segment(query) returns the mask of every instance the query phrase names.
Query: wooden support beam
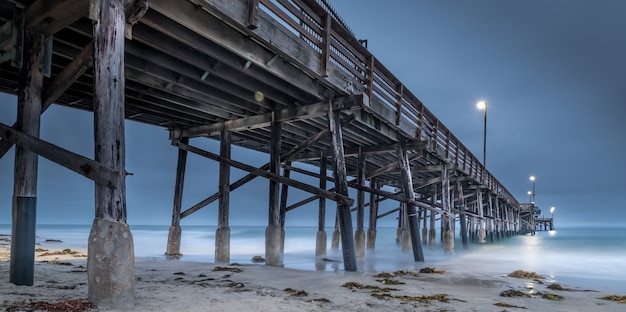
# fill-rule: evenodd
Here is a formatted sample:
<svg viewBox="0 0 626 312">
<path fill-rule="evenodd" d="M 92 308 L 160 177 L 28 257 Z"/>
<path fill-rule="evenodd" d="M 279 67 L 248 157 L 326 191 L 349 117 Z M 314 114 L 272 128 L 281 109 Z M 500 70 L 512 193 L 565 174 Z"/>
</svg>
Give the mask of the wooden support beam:
<svg viewBox="0 0 626 312">
<path fill-rule="evenodd" d="M 217 161 L 225 161 L 231 166 L 249 172 L 254 175 L 274 180 L 279 182 L 315 195 L 329 199 L 349 206 L 353 204 L 354 200 L 346 196 L 320 189 L 292 179 L 288 179 L 281 176 L 270 173 L 268 171 L 248 165 L 232 160 L 221 159 L 219 155 L 179 142 L 173 144 L 174 145 L 201 156 Z"/>
<path fill-rule="evenodd" d="M 457 191 L 458 205 L 460 213 L 459 215 L 460 231 L 462 241 L 462 245 L 464 249 L 468 249 L 468 245 L 467 220 L 465 213 L 466 206 L 464 193 L 461 181 L 456 181 Z"/>
<path fill-rule="evenodd" d="M 177 137 L 187 137 L 210 136 L 217 135 L 222 128 L 231 131 L 250 130 L 269 126 L 273 117 L 278 122 L 309 119 L 324 116 L 329 108 L 326 102 L 325 102 L 285 109 L 260 115 L 230 120 L 218 123 L 181 130 L 176 130 L 182 133 Z M 362 95 L 352 95 L 339 98 L 333 105 L 333 109 L 342 110 L 347 110 L 358 109 L 367 102 L 367 97 Z"/>
<path fill-rule="evenodd" d="M 179 148 L 178 155 L 174 195 L 172 218 L 171 225 L 168 232 L 168 240 L 165 255 L 168 257 L 177 258 L 181 256 L 180 248 L 181 242 L 181 229 L 180 224 L 182 203 L 187 156 L 188 152 Z M 187 144 L 189 139 L 187 138 L 181 138 L 181 141 Z"/>
<path fill-rule="evenodd" d="M 378 197 L 375 193 L 370 193 L 369 208 L 369 222 L 367 236 L 367 250 L 374 250 L 375 246 L 377 230 L 378 212 Z M 370 187 L 374 189 L 378 189 L 379 187 L 378 181 L 374 177 L 370 181 Z"/>
<path fill-rule="evenodd" d="M 89 12 L 89 1 L 81 0 L 58 0 L 54 1 L 44 0 L 38 0 L 27 8 L 25 12 L 26 28 L 47 35 L 51 35 L 65 27 L 73 23 L 83 16 L 87 16 Z"/>
<path fill-rule="evenodd" d="M 94 0 L 81 2 L 90 6 L 94 18 L 93 29 L 94 52 L 93 79 L 94 145 L 95 160 L 117 172 L 125 173 L 125 89 L 124 60 L 125 42 L 124 33 L 125 23 L 124 0 Z M 88 299 L 99 306 L 131 311 L 135 304 L 134 250 L 132 234 L 126 222 L 127 218 L 125 174 L 119 174 L 112 183 L 115 188 L 95 184 L 95 216 L 89 237 L 87 266 L 88 270 Z"/>
<path fill-rule="evenodd" d="M 15 144 L 33 152 L 47 159 L 73 171 L 95 182 L 108 188 L 115 188 L 115 182 L 118 180 L 119 172 L 109 168 L 98 162 L 64 149 L 60 147 L 37 138 L 23 133 L 8 126 L 0 123 L 0 135 L 5 140 L 11 144 Z"/>
<path fill-rule="evenodd" d="M 355 234 L 355 242 L 356 252 L 357 258 L 362 259 L 365 257 L 365 251 L 366 237 L 364 228 L 365 206 L 365 192 L 361 189 L 357 189 L 357 206 L 356 208 L 357 222 Z M 360 186 L 365 186 L 366 156 L 361 150 L 358 154 L 357 167 L 357 172 L 356 183 Z"/>
<path fill-rule="evenodd" d="M 280 201 L 280 205 L 279 220 L 282 227 L 286 226 L 285 225 L 285 221 L 287 209 L 288 189 L 288 185 L 282 185 L 281 188 Z M 290 177 L 290 174 L 291 170 L 287 167 L 291 166 L 291 161 L 286 161 L 286 166 L 283 170 L 283 177 L 288 178 Z"/>
<path fill-rule="evenodd" d="M 219 184 L 218 188 L 219 194 L 218 222 L 215 237 L 215 262 L 230 262 L 230 229 L 229 225 L 230 195 L 230 167 L 228 163 L 224 162 L 220 162 L 219 169 Z M 231 159 L 231 132 L 225 129 L 221 131 L 220 140 L 220 157 L 223 159 Z"/>
<path fill-rule="evenodd" d="M 407 203 L 406 215 L 408 219 L 411 242 L 415 262 L 424 262 L 424 257 L 421 242 L 420 226 L 415 205 L 411 203 Z M 414 200 L 415 196 L 414 194 L 409 159 L 408 161 L 408 156 L 399 144 L 398 149 L 398 164 L 400 168 L 403 193 L 404 193 L 404 197 L 410 200 Z"/>
<path fill-rule="evenodd" d="M 329 104 L 328 115 L 329 127 L 331 134 L 332 157 L 334 170 L 335 184 L 337 193 L 347 197 L 348 195 L 348 187 L 345 163 L 342 132 L 339 113 L 334 111 L 332 101 Z M 342 251 L 345 271 L 357 271 L 356 256 L 354 238 L 352 234 L 352 220 L 350 212 L 350 204 L 337 202 L 337 212 L 339 223 L 339 227 L 342 243 Z"/>
<path fill-rule="evenodd" d="M 35 253 L 34 255 L 36 225 L 38 160 L 37 153 L 30 148 L 19 145 L 15 151 L 14 174 L 14 185 L 12 215 L 12 233 L 9 281 L 14 284 L 32 286 L 34 279 Z M 17 119 L 22 122 L 23 135 L 37 140 L 40 132 L 41 98 L 41 92 L 43 88 L 43 75 L 42 68 L 44 56 L 44 36 L 27 30 L 24 35 L 24 64 L 21 68 L 19 76 L 18 107 Z"/>
<path fill-rule="evenodd" d="M 318 231 L 324 231 L 325 229 L 326 204 L 325 198 L 316 197 L 319 198 L 318 228 Z M 319 168 L 320 172 L 320 176 L 326 176 L 327 172 L 327 163 L 324 151 L 320 151 L 320 164 Z M 327 186 L 326 179 L 319 178 L 319 189 L 326 189 Z"/>
</svg>

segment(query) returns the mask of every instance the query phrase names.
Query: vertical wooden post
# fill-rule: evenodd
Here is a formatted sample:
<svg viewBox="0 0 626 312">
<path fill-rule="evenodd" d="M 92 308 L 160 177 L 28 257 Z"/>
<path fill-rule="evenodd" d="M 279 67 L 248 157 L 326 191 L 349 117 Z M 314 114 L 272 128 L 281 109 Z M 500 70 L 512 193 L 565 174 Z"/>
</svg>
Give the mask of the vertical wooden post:
<svg viewBox="0 0 626 312">
<path fill-rule="evenodd" d="M 484 211 L 484 206 L 482 194 L 482 190 L 481 189 L 477 189 L 477 200 L 479 216 L 479 231 L 478 235 L 479 243 L 482 244 L 486 243 L 486 232 L 485 228 Z"/>
<path fill-rule="evenodd" d="M 327 252 L 327 235 L 325 229 L 326 207 L 326 199 L 320 196 L 319 198 L 318 230 L 316 236 L 316 256 L 321 257 L 326 256 Z M 327 163 L 325 154 L 322 149 L 320 157 L 320 178 L 319 185 L 320 189 L 326 189 Z"/>
<path fill-rule="evenodd" d="M 422 244 L 425 245 L 428 243 L 428 226 L 427 215 L 429 212 L 429 210 L 427 209 L 420 209 L 423 210 L 423 217 L 422 240 Z"/>
<path fill-rule="evenodd" d="M 443 225 L 442 231 L 444 250 L 447 253 L 454 253 L 454 215 L 452 212 L 450 184 L 449 178 L 449 173 L 445 165 L 442 172 L 442 203 L 444 214 L 441 219 L 441 222 Z"/>
<path fill-rule="evenodd" d="M 335 188 L 337 193 L 341 195 L 348 196 L 348 185 L 346 169 L 341 125 L 339 112 L 333 112 L 332 99 L 329 104 L 328 116 L 329 124 L 329 128 L 331 132 L 331 149 L 334 168 Z M 355 246 L 352 231 L 352 219 L 349 205 L 341 202 L 337 202 L 337 209 L 339 224 L 339 228 L 341 237 L 344 266 L 345 271 L 357 271 Z"/>
<path fill-rule="evenodd" d="M 424 262 L 424 257 L 421 243 L 419 219 L 418 221 L 415 205 L 407 203 L 406 206 L 406 215 L 408 222 L 411 244 L 413 248 L 414 261 L 419 262 Z M 402 188 L 405 197 L 412 200 L 415 198 L 408 156 L 402 146 L 398 144 L 398 157 L 401 176 Z"/>
<path fill-rule="evenodd" d="M 496 224 L 495 228 L 496 234 L 495 232 L 496 237 L 494 237 L 498 240 L 502 239 L 501 238 L 503 225 L 503 221 L 501 215 L 499 201 L 501 200 L 496 196 L 495 200 L 495 204 Z"/>
<path fill-rule="evenodd" d="M 339 211 L 337 210 L 335 214 L 335 219 L 331 242 L 331 249 L 336 250 L 340 249 L 339 248 L 340 239 L 340 235 L 339 222 L 340 224 L 339 217 Z"/>
<path fill-rule="evenodd" d="M 219 170 L 219 191 L 218 226 L 216 230 L 215 241 L 215 262 L 230 262 L 230 237 L 229 216 L 230 182 L 230 165 L 223 161 L 220 161 Z M 225 129 L 222 129 L 220 139 L 220 159 L 231 159 L 231 132 Z"/>
<path fill-rule="evenodd" d="M 134 308 L 134 252 L 132 235 L 126 222 L 125 151 L 124 113 L 125 109 L 124 94 L 125 88 L 124 65 L 124 33 L 125 25 L 124 0 L 92 0 L 92 8 L 98 13 L 92 15 L 97 18 L 94 22 L 94 62 L 93 71 L 95 160 L 119 173 L 112 185 L 95 184 L 95 219 L 90 233 L 88 251 L 88 299 L 99 306 L 123 309 Z"/>
<path fill-rule="evenodd" d="M 375 250 L 375 246 L 377 233 L 378 207 L 378 195 L 374 193 L 370 193 L 370 203 L 369 220 L 369 224 L 367 234 L 367 250 Z M 374 176 L 370 181 L 370 187 L 373 189 L 378 190 L 380 187 L 377 180 Z"/>
<path fill-rule="evenodd" d="M 468 249 L 468 241 L 467 218 L 464 212 L 466 211 L 464 193 L 462 186 L 462 182 L 457 180 L 457 193 L 460 213 L 459 214 L 460 231 L 461 233 L 462 245 L 464 249 Z"/>
<path fill-rule="evenodd" d="M 182 203 L 187 156 L 187 151 L 183 149 L 178 149 L 178 157 L 176 174 L 172 221 L 168 235 L 167 248 L 165 254 L 167 258 L 179 258 L 183 255 L 180 251 L 181 239 L 181 232 L 182 232 L 180 224 Z M 184 144 L 188 144 L 190 138 L 173 138 L 173 140 L 178 140 Z"/>
<path fill-rule="evenodd" d="M 357 189 L 357 224 L 355 234 L 355 239 L 356 255 L 358 259 L 363 259 L 365 256 L 365 240 L 364 219 L 365 199 L 365 195 L 363 189 Z M 357 184 L 360 186 L 365 186 L 365 178 L 366 162 L 366 158 L 362 151 L 361 147 L 359 147 L 358 161 L 357 168 Z"/>
<path fill-rule="evenodd" d="M 284 230 L 286 219 L 288 192 L 289 187 L 285 184 L 282 184 L 281 187 L 280 203 L 279 214 L 279 222 L 281 226 L 282 237 L 281 238 L 281 253 L 284 254 L 284 250 L 285 234 Z M 290 177 L 290 172 L 291 170 L 287 167 L 291 166 L 291 161 L 287 160 L 285 163 L 287 168 L 283 168 L 283 177 L 288 178 Z"/>
<path fill-rule="evenodd" d="M 10 267 L 10 282 L 16 285 L 22 285 L 33 286 L 34 273 L 36 218 L 38 155 L 16 145 L 15 154 L 13 206 L 12 211 L 12 233 Z M 22 124 L 21 129 L 23 133 L 38 137 L 40 132 L 40 118 L 42 103 L 43 77 L 42 68 L 44 48 L 43 43 L 43 35 L 26 30 L 24 37 L 24 62 L 20 71 L 20 85 L 18 96 L 18 111 L 17 122 Z"/>
<path fill-rule="evenodd" d="M 430 226 L 428 238 L 428 245 L 430 246 L 434 246 L 436 242 L 436 233 L 435 226 L 436 216 L 436 212 L 432 209 L 430 212 Z M 437 186 L 433 184 L 433 187 L 431 201 L 431 207 L 436 209 L 436 205 L 438 193 Z"/>
<path fill-rule="evenodd" d="M 494 241 L 494 226 L 495 222 L 493 206 L 493 197 L 490 190 L 487 190 L 488 196 L 488 207 L 489 215 L 491 218 L 489 219 L 488 232 L 490 242 L 493 243 Z"/>
<path fill-rule="evenodd" d="M 280 208 L 279 204 L 280 190 L 280 183 L 271 179 L 269 182 L 269 220 L 265 235 L 266 237 L 265 243 L 266 265 L 281 266 L 283 261 L 283 257 L 282 248 L 283 244 L 282 239 L 284 237 L 283 230 L 280 221 Z M 271 125 L 270 150 L 270 165 L 269 172 L 279 175 L 281 161 L 280 157 L 281 147 L 281 130 L 282 126 L 280 122 L 276 121 L 274 116 Z"/>
</svg>

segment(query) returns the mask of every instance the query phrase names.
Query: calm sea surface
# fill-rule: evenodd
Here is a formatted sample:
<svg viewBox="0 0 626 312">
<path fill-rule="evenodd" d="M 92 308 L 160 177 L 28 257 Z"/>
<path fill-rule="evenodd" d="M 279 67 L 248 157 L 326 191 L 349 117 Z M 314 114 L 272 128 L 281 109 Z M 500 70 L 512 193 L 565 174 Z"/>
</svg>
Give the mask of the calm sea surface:
<svg viewBox="0 0 626 312">
<path fill-rule="evenodd" d="M 366 253 L 366 259 L 358 262 L 358 271 L 392 271 L 404 269 L 418 269 L 428 265 L 454 273 L 476 275 L 484 277 L 505 275 L 517 269 L 534 271 L 547 277 L 548 281 L 582 288 L 626 294 L 626 228 L 560 228 L 555 231 L 539 232 L 533 236 L 522 235 L 504 239 L 483 245 L 471 242 L 468 250 L 463 250 L 460 239 L 457 234 L 455 253 L 450 255 L 445 254 L 439 240 L 435 246 L 424 246 L 425 263 L 415 263 L 412 259 L 412 253 L 403 253 L 395 241 L 396 228 L 380 228 L 378 232 L 375 251 Z M 286 227 L 284 264 L 286 268 L 302 270 L 343 270 L 343 263 L 315 261 L 315 245 L 316 227 Z M 185 261 L 214 262 L 215 226 L 183 226 L 181 252 Z M 256 255 L 264 256 L 264 237 L 265 227 L 231 227 L 231 262 L 250 263 L 250 259 Z M 137 257 L 163 258 L 168 234 L 168 226 L 151 226 L 131 226 Z M 37 225 L 37 240 L 58 239 L 63 241 L 63 246 L 86 249 L 90 225 Z M 330 250 L 331 228 L 327 232 L 329 249 L 327 258 L 342 261 L 341 251 Z M 0 225 L 0 234 L 11 234 L 11 225 Z"/>
</svg>

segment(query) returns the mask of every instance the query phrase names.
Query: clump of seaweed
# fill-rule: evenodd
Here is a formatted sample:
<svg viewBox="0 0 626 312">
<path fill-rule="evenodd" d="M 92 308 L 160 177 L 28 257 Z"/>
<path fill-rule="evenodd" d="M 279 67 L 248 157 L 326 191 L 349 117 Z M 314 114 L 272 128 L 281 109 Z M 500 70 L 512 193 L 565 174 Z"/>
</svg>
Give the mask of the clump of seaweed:
<svg viewBox="0 0 626 312">
<path fill-rule="evenodd" d="M 39 249 L 37 250 L 46 251 L 38 256 L 42 257 L 44 256 L 63 255 L 70 255 L 74 257 L 86 257 L 86 256 L 77 251 L 76 251 L 68 248 L 61 251 L 48 252 L 47 250 L 43 249 Z"/>
<path fill-rule="evenodd" d="M 242 269 L 229 267 L 227 267 L 217 266 L 213 268 L 214 273 L 215 272 L 220 271 L 226 271 L 236 273 L 240 273 L 244 271 Z"/>
<path fill-rule="evenodd" d="M 507 308 L 514 308 L 527 309 L 526 307 L 518 306 L 513 305 L 501 302 L 496 302 L 498 303 L 494 303 L 495 306 Z"/>
<path fill-rule="evenodd" d="M 288 293 L 292 296 L 300 297 L 303 296 L 308 296 L 308 294 L 306 291 L 302 290 L 298 290 L 290 288 L 287 288 L 283 290 Z"/>
<path fill-rule="evenodd" d="M 350 289 L 355 289 L 353 288 L 360 289 L 364 289 L 371 290 L 374 292 L 383 292 L 396 291 L 400 290 L 396 288 L 381 287 L 377 286 L 365 285 L 355 282 L 348 282 L 344 284 L 341 286 Z"/>
<path fill-rule="evenodd" d="M 90 311 L 97 308 L 95 304 L 85 300 L 65 300 L 57 303 L 39 302 L 33 302 L 25 304 L 18 304 L 7 307 L 5 311 L 9 312 L 26 311 L 56 311 L 71 312 L 86 311 Z"/>
<path fill-rule="evenodd" d="M 396 280 L 389 278 L 384 278 L 375 280 L 383 284 L 388 285 L 394 285 L 405 284 L 407 283 L 397 280 Z"/>
<path fill-rule="evenodd" d="M 614 301 L 618 303 L 619 304 L 626 304 L 626 295 L 622 296 L 614 295 L 609 295 L 599 298 L 598 299 L 610 301 Z"/>
<path fill-rule="evenodd" d="M 500 296 L 505 297 L 529 297 L 530 299 L 531 295 L 529 294 L 519 290 L 509 289 L 511 290 L 507 290 L 500 293 Z"/>
<path fill-rule="evenodd" d="M 373 275 L 374 278 L 393 278 L 395 275 L 391 273 L 382 271 L 384 272 Z"/>
<path fill-rule="evenodd" d="M 565 299 L 564 297 L 556 294 L 554 294 L 547 292 L 542 292 L 537 294 L 542 296 L 541 297 L 548 300 L 557 301 L 561 301 Z"/>
<path fill-rule="evenodd" d="M 532 272 L 521 270 L 517 270 L 513 272 L 508 274 L 509 277 L 519 278 L 528 279 L 544 279 L 544 277 L 534 272 Z"/>
<path fill-rule="evenodd" d="M 438 270 L 433 267 L 425 267 L 421 269 L 420 269 L 419 273 L 432 274 L 444 274 L 445 272 L 445 270 Z"/>
<path fill-rule="evenodd" d="M 407 295 L 399 296 L 395 296 L 393 297 L 402 301 L 414 301 L 426 304 L 429 303 L 434 300 L 446 303 L 450 302 L 447 294 L 434 294 L 436 295 L 424 296 L 405 296 Z"/>
</svg>

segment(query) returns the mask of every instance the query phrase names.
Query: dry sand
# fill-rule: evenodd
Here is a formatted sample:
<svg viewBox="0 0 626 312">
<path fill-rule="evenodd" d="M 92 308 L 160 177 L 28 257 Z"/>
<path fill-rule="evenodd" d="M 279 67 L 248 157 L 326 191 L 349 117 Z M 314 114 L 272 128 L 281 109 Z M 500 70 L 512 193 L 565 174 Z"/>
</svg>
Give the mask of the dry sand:
<svg viewBox="0 0 626 312">
<path fill-rule="evenodd" d="M 416 276 L 390 272 L 390 278 L 376 277 L 376 273 L 300 271 L 262 265 L 244 264 L 221 264 L 190 262 L 171 260 L 138 258 L 135 262 L 136 304 L 135 311 L 364 311 L 626 311 L 626 304 L 598 299 L 607 295 L 621 295 L 581 290 L 572 285 L 562 285 L 578 291 L 549 290 L 545 282 L 508 277 L 504 271 L 501 277 L 485 277 L 478 274 L 470 276 L 459 276 L 448 273 L 438 274 L 421 273 Z M 56 303 L 76 299 L 87 300 L 87 283 L 86 258 L 68 254 L 41 256 L 43 251 L 36 252 L 35 277 L 35 286 L 15 286 L 9 282 L 9 236 L 0 236 L 0 309 L 12 311 L 12 307 L 38 302 Z M 511 289 L 520 291 L 533 297 L 502 297 L 500 293 Z M 48 253 L 65 249 L 60 243 L 43 243 L 38 248 L 49 249 Z M 550 293 L 565 297 L 560 302 L 542 298 L 541 293 Z M 92 311 L 116 311 L 104 308 L 97 308 Z"/>
</svg>

